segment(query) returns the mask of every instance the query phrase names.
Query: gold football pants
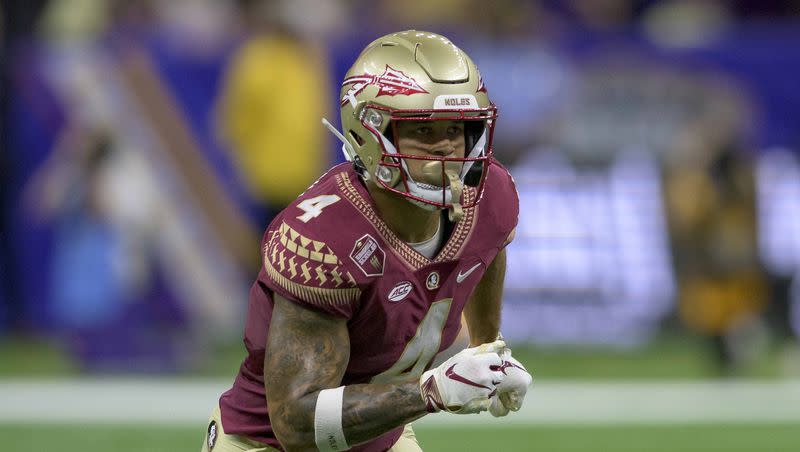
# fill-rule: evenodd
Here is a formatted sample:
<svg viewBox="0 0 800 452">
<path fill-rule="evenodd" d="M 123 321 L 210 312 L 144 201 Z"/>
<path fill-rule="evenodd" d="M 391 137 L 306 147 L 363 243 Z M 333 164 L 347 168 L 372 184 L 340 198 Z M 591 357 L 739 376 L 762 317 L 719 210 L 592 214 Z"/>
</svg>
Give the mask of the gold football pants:
<svg viewBox="0 0 800 452">
<path fill-rule="evenodd" d="M 218 406 L 214 409 L 206 429 L 206 434 L 201 452 L 268 452 L 278 450 L 264 444 L 238 435 L 229 435 L 225 433 L 222 426 L 220 410 Z M 422 452 L 411 426 L 407 424 L 404 429 L 402 435 L 388 452 Z"/>
</svg>

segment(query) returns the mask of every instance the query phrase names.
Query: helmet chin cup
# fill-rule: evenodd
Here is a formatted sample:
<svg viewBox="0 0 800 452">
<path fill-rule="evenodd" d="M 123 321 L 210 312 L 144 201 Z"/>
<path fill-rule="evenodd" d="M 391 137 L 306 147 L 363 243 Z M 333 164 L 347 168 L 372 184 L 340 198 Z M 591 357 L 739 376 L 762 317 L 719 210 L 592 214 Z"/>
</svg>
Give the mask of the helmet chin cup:
<svg viewBox="0 0 800 452">
<path fill-rule="evenodd" d="M 459 175 L 463 166 L 463 162 L 457 161 L 441 161 L 435 160 L 426 162 L 422 167 L 421 174 L 419 177 L 420 181 L 427 184 L 445 187 L 449 185 L 449 177 L 448 173 Z M 444 166 L 444 172 L 442 169 Z"/>
<path fill-rule="evenodd" d="M 448 217 L 450 221 L 457 222 L 463 218 L 464 214 L 463 206 L 459 203 L 463 193 L 464 185 L 460 177 L 458 172 L 447 170 L 445 172 L 449 182 L 447 187 L 443 187 L 441 191 L 435 191 L 439 194 L 444 193 L 448 203 L 447 207 L 437 205 L 408 197 L 405 198 L 411 203 L 423 209 L 432 211 L 446 209 L 448 210 Z M 421 197 L 429 194 L 412 189 L 412 194 Z M 414 187 L 419 187 L 412 181 Z M 448 187 L 449 191 L 445 191 Z M 457 200 L 454 202 L 451 200 Z"/>
</svg>

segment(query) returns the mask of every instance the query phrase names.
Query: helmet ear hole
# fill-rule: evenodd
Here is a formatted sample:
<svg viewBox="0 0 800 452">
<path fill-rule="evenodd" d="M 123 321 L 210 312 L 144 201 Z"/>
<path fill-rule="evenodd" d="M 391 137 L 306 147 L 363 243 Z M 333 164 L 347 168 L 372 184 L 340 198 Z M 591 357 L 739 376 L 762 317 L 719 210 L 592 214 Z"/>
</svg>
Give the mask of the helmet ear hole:
<svg viewBox="0 0 800 452">
<path fill-rule="evenodd" d="M 359 147 L 363 146 L 364 144 L 364 140 L 357 134 L 352 130 L 350 130 L 349 133 L 354 140 L 355 140 Z"/>
</svg>

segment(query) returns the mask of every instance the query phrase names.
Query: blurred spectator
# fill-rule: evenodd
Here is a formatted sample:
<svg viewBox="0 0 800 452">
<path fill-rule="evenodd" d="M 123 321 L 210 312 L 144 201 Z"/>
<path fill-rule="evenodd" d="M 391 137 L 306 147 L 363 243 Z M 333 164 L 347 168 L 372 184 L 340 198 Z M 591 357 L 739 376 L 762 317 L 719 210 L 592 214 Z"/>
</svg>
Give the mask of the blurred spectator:
<svg viewBox="0 0 800 452">
<path fill-rule="evenodd" d="M 252 195 L 262 205 L 262 223 L 258 227 L 266 227 L 272 215 L 280 210 L 310 185 L 327 165 L 330 157 L 324 127 L 320 124 L 330 97 L 328 69 L 324 53 L 320 48 L 304 38 L 284 20 L 280 18 L 279 2 L 245 2 L 244 14 L 251 19 L 252 34 L 231 59 L 225 84 L 222 91 L 220 109 L 222 133 L 235 159 L 244 182 Z"/>
<path fill-rule="evenodd" d="M 147 177 L 139 169 L 134 155 L 122 150 L 108 129 L 75 126 L 69 129 L 50 157 L 30 182 L 27 202 L 38 218 L 54 224 L 54 242 L 50 270 L 41 274 L 50 275 L 49 288 L 51 323 L 85 369 L 124 370 L 142 370 L 146 366 L 173 368 L 172 337 L 179 331 L 180 315 L 157 285 L 154 252 L 153 230 L 147 230 L 152 224 L 137 221 L 137 213 L 149 202 Z M 147 342 L 156 336 L 158 344 Z"/>
<path fill-rule="evenodd" d="M 107 221 L 110 206 L 103 195 L 103 176 L 115 151 L 109 135 L 100 131 L 89 134 L 80 131 L 67 138 L 33 180 L 31 205 L 41 219 L 55 223 L 55 242 L 50 296 L 57 325 L 66 329 L 78 329 L 89 328 L 99 323 L 108 322 L 120 315 L 122 299 L 126 297 L 125 269 L 120 268 L 121 236 Z"/>
<path fill-rule="evenodd" d="M 720 89 L 714 105 L 707 109 L 707 114 L 688 126 L 676 141 L 665 177 L 665 192 L 673 251 L 679 284 L 679 305 L 681 318 L 690 329 L 710 338 L 720 371 L 730 373 L 755 359 L 765 346 L 766 333 L 762 315 L 769 297 L 767 276 L 759 261 L 756 218 L 754 166 L 743 145 L 742 134 L 743 104 Z"/>
</svg>

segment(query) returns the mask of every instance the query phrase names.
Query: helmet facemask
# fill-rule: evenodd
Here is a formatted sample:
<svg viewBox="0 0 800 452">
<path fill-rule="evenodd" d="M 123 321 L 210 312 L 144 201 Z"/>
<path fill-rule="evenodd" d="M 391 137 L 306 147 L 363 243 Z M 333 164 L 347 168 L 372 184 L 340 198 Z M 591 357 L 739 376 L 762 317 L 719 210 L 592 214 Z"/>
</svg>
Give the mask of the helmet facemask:
<svg viewBox="0 0 800 452">
<path fill-rule="evenodd" d="M 463 213 L 461 209 L 473 207 L 480 199 L 489 159 L 492 154 L 491 143 L 497 111 L 493 106 L 484 109 L 468 110 L 444 110 L 440 109 L 396 110 L 376 105 L 370 105 L 363 108 L 360 115 L 361 123 L 371 136 L 366 139 L 375 139 L 381 150 L 381 157 L 375 166 L 373 177 L 377 185 L 407 199 L 415 205 L 428 209 L 449 209 L 451 220 L 457 221 Z M 413 155 L 401 153 L 397 148 L 399 123 L 403 121 L 426 122 L 424 121 L 463 121 L 465 149 L 463 157 L 451 157 L 432 155 Z M 476 188 L 478 193 L 465 204 L 463 196 L 465 185 Z M 416 177 L 409 168 L 409 161 L 425 161 Z"/>
</svg>

